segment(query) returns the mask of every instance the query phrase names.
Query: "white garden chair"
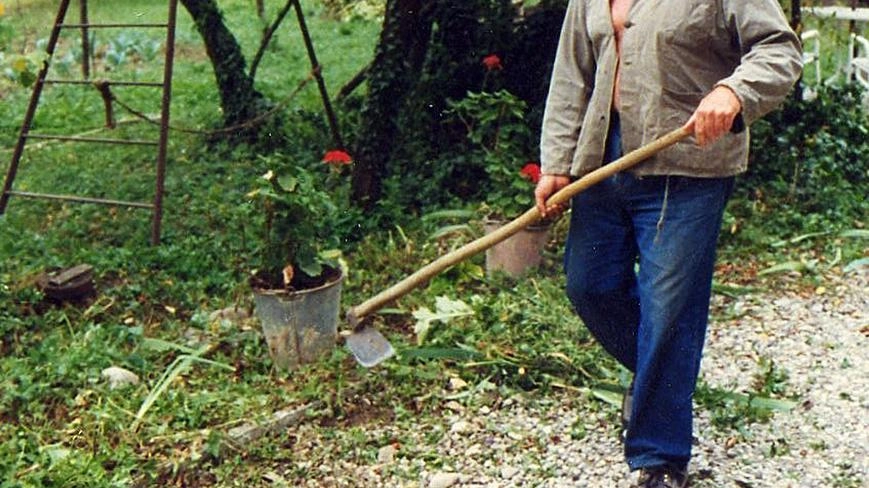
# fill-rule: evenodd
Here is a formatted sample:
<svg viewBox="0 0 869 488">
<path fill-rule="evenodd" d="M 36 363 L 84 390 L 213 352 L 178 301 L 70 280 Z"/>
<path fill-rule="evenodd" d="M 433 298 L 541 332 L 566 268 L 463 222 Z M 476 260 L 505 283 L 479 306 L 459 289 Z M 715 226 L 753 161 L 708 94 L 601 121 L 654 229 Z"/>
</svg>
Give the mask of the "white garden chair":
<svg viewBox="0 0 869 488">
<path fill-rule="evenodd" d="M 818 30 L 810 30 L 801 33 L 801 40 L 803 47 L 803 52 L 802 59 L 804 74 L 807 73 L 807 69 L 810 65 L 814 65 L 814 83 L 806 83 L 803 87 L 802 96 L 805 101 L 816 99 L 818 87 L 822 84 L 822 78 L 820 58 L 820 35 Z"/>
<path fill-rule="evenodd" d="M 802 59 L 804 70 L 810 65 L 814 65 L 815 75 L 815 86 L 821 85 L 822 77 L 820 59 L 820 35 L 818 30 L 809 30 L 801 33 L 801 39 L 803 46 L 803 52 Z M 810 47 L 807 45 L 811 43 Z"/>
<path fill-rule="evenodd" d="M 869 39 L 859 35 L 851 33 L 848 50 L 848 63 L 847 72 L 850 77 L 869 91 Z"/>
</svg>

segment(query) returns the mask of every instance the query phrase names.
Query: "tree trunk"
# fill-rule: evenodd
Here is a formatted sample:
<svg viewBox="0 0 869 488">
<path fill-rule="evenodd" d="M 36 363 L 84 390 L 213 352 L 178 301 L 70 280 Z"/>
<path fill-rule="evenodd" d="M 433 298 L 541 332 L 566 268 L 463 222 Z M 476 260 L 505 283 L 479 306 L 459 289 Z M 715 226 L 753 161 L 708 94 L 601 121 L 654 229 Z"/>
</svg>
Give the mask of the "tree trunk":
<svg viewBox="0 0 869 488">
<path fill-rule="evenodd" d="M 193 19 L 197 29 L 203 39 L 207 52 L 212 64 L 219 92 L 225 125 L 232 126 L 252 119 L 264 105 L 262 95 L 254 89 L 253 79 L 247 73 L 245 60 L 236 38 L 224 23 L 222 14 L 215 0 L 180 0 Z"/>
<path fill-rule="evenodd" d="M 382 180 L 393 150 L 395 139 L 398 134 L 397 120 L 407 94 L 412 90 L 415 78 L 419 73 L 425 58 L 432 27 L 430 11 L 425 0 L 388 0 L 382 32 L 368 76 L 369 93 L 362 110 L 356 148 L 353 153 L 355 161 L 352 183 L 352 200 L 364 209 L 370 209 L 380 198 L 382 191 Z"/>
</svg>

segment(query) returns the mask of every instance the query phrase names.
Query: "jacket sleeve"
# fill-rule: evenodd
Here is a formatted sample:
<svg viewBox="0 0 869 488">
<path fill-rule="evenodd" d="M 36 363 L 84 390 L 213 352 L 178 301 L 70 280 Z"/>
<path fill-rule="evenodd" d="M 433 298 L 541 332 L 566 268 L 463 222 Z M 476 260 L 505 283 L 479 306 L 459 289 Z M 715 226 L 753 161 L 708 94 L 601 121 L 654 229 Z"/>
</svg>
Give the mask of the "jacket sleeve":
<svg viewBox="0 0 869 488">
<path fill-rule="evenodd" d="M 732 89 L 742 104 L 743 118 L 749 124 L 774 109 L 782 103 L 801 74 L 802 68 L 801 44 L 797 36 L 789 26 L 777 0 L 723 0 L 723 10 L 728 29 L 735 34 L 741 51 L 740 64 L 730 76 L 717 83 Z"/>
<path fill-rule="evenodd" d="M 586 27 L 587 23 L 585 0 L 571 0 L 567 8 L 552 73 L 543 119 L 541 142 L 541 168 L 543 174 L 554 174 L 565 175 L 569 174 L 582 122 L 586 112 L 594 76 L 594 60 L 591 42 Z"/>
</svg>

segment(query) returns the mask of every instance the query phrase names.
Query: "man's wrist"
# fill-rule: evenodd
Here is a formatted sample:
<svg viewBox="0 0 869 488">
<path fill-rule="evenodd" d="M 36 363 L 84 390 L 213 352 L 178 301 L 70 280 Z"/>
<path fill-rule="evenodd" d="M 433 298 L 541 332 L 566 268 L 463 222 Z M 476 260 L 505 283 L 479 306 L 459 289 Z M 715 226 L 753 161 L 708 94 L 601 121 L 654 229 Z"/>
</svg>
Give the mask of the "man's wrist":
<svg viewBox="0 0 869 488">
<path fill-rule="evenodd" d="M 729 94 L 731 98 L 737 113 L 742 111 L 743 105 L 742 100 L 733 88 L 725 84 L 719 84 L 714 88 L 718 89 L 720 88 L 724 89 L 723 91 Z"/>
</svg>

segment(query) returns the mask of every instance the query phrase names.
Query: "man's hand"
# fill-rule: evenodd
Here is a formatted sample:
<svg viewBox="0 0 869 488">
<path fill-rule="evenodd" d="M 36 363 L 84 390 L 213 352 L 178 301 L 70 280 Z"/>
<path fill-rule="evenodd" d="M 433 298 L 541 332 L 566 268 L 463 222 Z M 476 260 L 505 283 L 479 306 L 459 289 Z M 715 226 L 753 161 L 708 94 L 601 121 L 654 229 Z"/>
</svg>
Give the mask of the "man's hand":
<svg viewBox="0 0 869 488">
<path fill-rule="evenodd" d="M 560 215 L 566 208 L 566 204 L 554 205 L 547 208 L 545 203 L 548 198 L 570 183 L 570 177 L 565 175 L 557 175 L 545 174 L 540 177 L 534 192 L 536 204 L 538 210 L 543 218 Z"/>
<path fill-rule="evenodd" d="M 684 127 L 693 132 L 698 145 L 703 146 L 714 142 L 730 130 L 735 118 L 742 111 L 741 103 L 732 90 L 725 86 L 718 86 L 703 99 Z"/>
</svg>

